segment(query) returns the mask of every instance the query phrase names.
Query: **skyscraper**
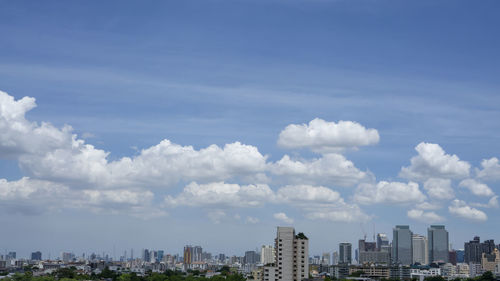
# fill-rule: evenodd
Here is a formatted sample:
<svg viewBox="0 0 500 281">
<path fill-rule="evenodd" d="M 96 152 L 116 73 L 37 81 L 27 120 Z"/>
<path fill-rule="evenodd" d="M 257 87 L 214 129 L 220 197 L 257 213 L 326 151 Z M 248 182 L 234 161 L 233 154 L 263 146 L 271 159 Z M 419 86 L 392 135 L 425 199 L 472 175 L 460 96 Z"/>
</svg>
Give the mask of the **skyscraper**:
<svg viewBox="0 0 500 281">
<path fill-rule="evenodd" d="M 388 249 L 389 247 L 389 241 L 386 234 L 384 233 L 378 233 L 377 236 L 377 248 L 380 250 L 385 249 L 383 248 Z"/>
<path fill-rule="evenodd" d="M 429 255 L 428 253 L 429 262 L 443 262 L 447 263 L 449 260 L 449 236 L 448 231 L 446 231 L 444 225 L 431 225 L 428 229 L 428 247 Z"/>
<path fill-rule="evenodd" d="M 468 242 L 464 243 L 464 262 L 469 264 L 470 263 L 481 263 L 483 253 L 491 254 L 495 247 L 494 240 L 487 240 L 482 243 L 480 241 L 480 237 L 476 236 L 475 235 L 474 239 Z"/>
<path fill-rule="evenodd" d="M 413 262 L 415 263 L 419 263 L 423 265 L 425 265 L 429 263 L 428 254 L 428 245 L 427 238 L 424 236 L 416 234 L 415 233 L 412 237 L 413 249 Z"/>
<path fill-rule="evenodd" d="M 35 251 L 37 252 L 32 252 L 31 255 L 31 260 L 35 260 L 39 261 L 42 260 L 42 253 L 39 251 Z"/>
<path fill-rule="evenodd" d="M 265 265 L 276 262 L 275 261 L 275 250 L 273 246 L 267 245 L 263 245 L 261 249 L 261 260 L 260 262 L 264 265 Z"/>
<path fill-rule="evenodd" d="M 392 255 L 393 262 L 405 265 L 409 265 L 413 263 L 413 247 L 412 238 L 413 234 L 410 230 L 408 225 L 397 225 L 393 230 Z"/>
<path fill-rule="evenodd" d="M 352 264 L 352 244 L 347 242 L 344 242 L 339 244 L 339 259 L 338 263 L 341 264 Z"/>
</svg>

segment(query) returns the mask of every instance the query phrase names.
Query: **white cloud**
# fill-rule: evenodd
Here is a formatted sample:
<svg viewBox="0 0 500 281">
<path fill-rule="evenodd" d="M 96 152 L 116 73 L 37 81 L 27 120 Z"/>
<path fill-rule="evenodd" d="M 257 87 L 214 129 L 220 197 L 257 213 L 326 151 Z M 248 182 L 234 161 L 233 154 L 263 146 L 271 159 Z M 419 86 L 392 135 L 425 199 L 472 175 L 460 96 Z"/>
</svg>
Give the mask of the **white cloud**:
<svg viewBox="0 0 500 281">
<path fill-rule="evenodd" d="M 258 223 L 260 220 L 257 218 L 249 216 L 247 216 L 246 221 L 247 223 L 254 224 Z"/>
<path fill-rule="evenodd" d="M 287 154 L 280 160 L 272 164 L 270 167 L 272 174 L 283 177 L 288 181 L 304 184 L 325 184 L 337 186 L 352 186 L 371 178 L 370 175 L 357 169 L 353 163 L 340 154 L 327 154 L 318 159 L 306 160 L 292 160 Z"/>
<path fill-rule="evenodd" d="M 288 224 L 292 224 L 294 221 L 294 220 L 288 217 L 285 213 L 281 212 L 280 213 L 276 213 L 272 216 L 276 219 L 279 220 Z"/>
<path fill-rule="evenodd" d="M 206 213 L 208 217 L 213 223 L 218 224 L 226 217 L 226 213 L 222 210 L 212 210 Z"/>
<path fill-rule="evenodd" d="M 406 178 L 411 180 L 420 181 L 424 181 L 430 178 L 444 178 L 457 179 L 464 178 L 469 176 L 470 165 L 467 161 L 462 161 L 455 155 L 446 154 L 444 150 L 437 144 L 427 143 L 422 142 L 415 147 L 415 149 L 418 153 L 418 155 L 411 158 L 411 165 L 408 167 L 403 167 L 400 173 L 400 177 Z"/>
<path fill-rule="evenodd" d="M 266 157 L 260 153 L 256 147 L 235 142 L 221 147 L 213 145 L 197 150 L 190 146 L 183 146 L 164 140 L 158 144 L 141 151 L 139 155 L 132 157 L 124 157 L 115 161 L 108 162 L 108 152 L 96 148 L 74 134 L 70 125 L 59 129 L 48 123 L 37 124 L 26 119 L 25 114 L 36 106 L 34 99 L 26 97 L 17 101 L 6 93 L 0 91 L 0 158 L 12 158 L 17 159 L 21 168 L 32 178 L 59 182 L 83 189 L 87 188 L 166 187 L 182 182 L 209 182 L 236 179 L 246 182 L 263 181 L 267 180 L 265 173 L 267 168 Z"/>
<path fill-rule="evenodd" d="M 415 220 L 425 223 L 435 223 L 444 221 L 445 219 L 444 217 L 440 216 L 434 212 L 425 212 L 422 210 L 416 209 L 412 209 L 407 212 L 408 217 Z"/>
<path fill-rule="evenodd" d="M 493 181 L 500 180 L 500 168 L 499 159 L 495 157 L 488 159 L 483 159 L 481 163 L 482 169 L 477 169 L 476 167 L 476 173 L 478 178 L 488 181 Z"/>
<path fill-rule="evenodd" d="M 479 182 L 473 179 L 465 179 L 459 183 L 459 186 L 462 187 L 469 189 L 470 192 L 477 196 L 490 196 L 494 195 L 493 191 L 485 184 Z"/>
<path fill-rule="evenodd" d="M 277 192 L 277 199 L 279 202 L 283 202 L 305 204 L 312 204 L 329 203 L 338 202 L 342 200 L 339 193 L 328 188 L 321 186 L 299 185 L 294 186 L 287 186 L 280 188 Z"/>
<path fill-rule="evenodd" d="M 363 204 L 390 203 L 414 203 L 423 202 L 427 197 L 421 192 L 417 183 L 413 182 L 406 183 L 398 182 L 393 182 L 381 181 L 377 184 L 369 183 L 363 183 L 358 186 L 354 195 L 354 201 Z"/>
<path fill-rule="evenodd" d="M 146 190 L 133 190 L 125 189 L 103 190 L 90 189 L 82 190 L 74 190 L 65 185 L 48 181 L 32 179 L 25 177 L 16 181 L 8 181 L 5 179 L 0 179 L 0 207 L 5 209 L 9 212 L 32 214 L 37 214 L 49 211 L 57 211 L 65 209 L 82 209 L 97 212 L 104 211 L 115 214 L 122 213 L 144 218 L 148 218 L 167 215 L 164 211 L 156 208 L 152 206 L 152 201 L 155 195 L 151 192 Z"/>
<path fill-rule="evenodd" d="M 177 197 L 167 196 L 165 200 L 166 205 L 172 207 L 182 205 L 187 206 L 210 207 L 215 207 L 219 208 L 224 207 L 253 207 L 262 205 L 267 202 L 272 201 L 274 197 L 274 193 L 266 184 L 248 185 L 230 184 L 222 182 L 217 182 L 206 184 L 200 184 L 193 182 L 186 186 L 182 192 Z"/>
<path fill-rule="evenodd" d="M 358 123 L 350 121 L 328 122 L 321 119 L 317 118 L 306 124 L 297 125 L 293 124 L 289 125 L 279 134 L 278 145 L 287 148 L 308 148 L 313 151 L 322 153 L 329 152 L 338 152 L 350 148 L 355 148 L 362 146 L 377 144 L 379 141 L 379 135 L 376 129 L 367 129 Z"/>
<path fill-rule="evenodd" d="M 484 212 L 477 209 L 469 206 L 463 201 L 457 199 L 456 198 L 448 208 L 450 213 L 459 217 L 474 221 L 478 221 L 482 222 L 487 220 L 487 216 Z"/>
<path fill-rule="evenodd" d="M 488 203 L 484 204 L 482 203 L 471 203 L 472 206 L 486 208 L 499 208 L 500 206 L 498 200 L 498 196 L 494 196 L 489 199 Z"/>
<path fill-rule="evenodd" d="M 424 182 L 424 187 L 431 199 L 453 199 L 455 196 L 454 192 L 451 186 L 451 180 L 449 179 L 431 178 Z"/>
<path fill-rule="evenodd" d="M 299 185 L 289 186 L 291 185 L 280 188 L 276 193 L 276 202 L 288 204 L 296 207 L 302 210 L 306 218 L 313 219 L 321 219 L 325 220 L 350 222 L 355 221 L 366 221 L 369 217 L 357 205 L 346 203 L 338 192 L 322 186 Z"/>
<path fill-rule="evenodd" d="M 418 209 L 425 210 L 437 210 L 442 208 L 443 206 L 440 204 L 434 202 L 434 203 L 427 202 L 423 202 L 421 203 L 415 205 L 417 206 L 414 206 Z"/>
</svg>

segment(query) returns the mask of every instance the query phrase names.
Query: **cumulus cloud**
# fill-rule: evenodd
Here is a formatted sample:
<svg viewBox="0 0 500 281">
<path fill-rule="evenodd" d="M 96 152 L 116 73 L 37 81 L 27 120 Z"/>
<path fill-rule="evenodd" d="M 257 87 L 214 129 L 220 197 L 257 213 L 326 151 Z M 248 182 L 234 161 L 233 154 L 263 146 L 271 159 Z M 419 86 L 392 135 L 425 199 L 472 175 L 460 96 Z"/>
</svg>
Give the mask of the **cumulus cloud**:
<svg viewBox="0 0 500 281">
<path fill-rule="evenodd" d="M 400 173 L 400 177 L 417 181 L 424 181 L 430 178 L 458 179 L 468 177 L 469 175 L 470 165 L 468 162 L 460 160 L 458 156 L 446 154 L 444 150 L 437 144 L 422 142 L 415 147 L 415 149 L 418 153 L 418 155 L 411 158 L 411 165 L 407 167 L 403 167 Z"/>
<path fill-rule="evenodd" d="M 498 158 L 494 157 L 493 158 L 481 160 L 483 161 L 481 163 L 482 169 L 477 169 L 476 167 L 476 173 L 478 178 L 488 181 L 493 181 L 500 180 L 500 166 Z"/>
<path fill-rule="evenodd" d="M 354 200 L 359 203 L 364 204 L 389 203 L 399 203 L 403 204 L 408 203 L 414 203 L 423 202 L 427 197 L 420 191 L 418 183 L 412 182 L 406 183 L 381 181 L 377 184 L 371 183 L 363 183 L 358 186 L 354 195 Z"/>
<path fill-rule="evenodd" d="M 431 178 L 424 182 L 424 188 L 427 192 L 430 197 L 430 198 L 437 199 L 453 199 L 455 196 L 454 192 L 451 186 L 451 180 L 449 179 L 448 179 Z"/>
<path fill-rule="evenodd" d="M 473 179 L 465 179 L 459 183 L 459 186 L 462 187 L 469 189 L 469 191 L 473 194 L 477 196 L 490 196 L 494 195 L 493 191 L 485 184 L 479 182 Z"/>
<path fill-rule="evenodd" d="M 448 208 L 450 213 L 458 217 L 459 217 L 474 221 L 482 222 L 487 220 L 487 215 L 482 211 L 472 207 L 468 206 L 465 202 L 461 200 L 455 199 L 452 203 Z"/>
<path fill-rule="evenodd" d="M 425 223 L 434 223 L 441 222 L 445 220 L 444 217 L 440 216 L 434 212 L 430 211 L 431 212 L 425 212 L 422 210 L 416 209 L 412 209 L 407 212 L 408 217 L 415 220 Z"/>
<path fill-rule="evenodd" d="M 315 152 L 325 153 L 330 152 L 338 152 L 346 149 L 375 144 L 379 143 L 379 135 L 377 130 L 373 129 L 367 129 L 358 123 L 350 121 L 328 122 L 321 119 L 317 118 L 306 124 L 293 124 L 289 125 L 279 134 L 278 145 L 285 148 L 308 148 Z"/>
<path fill-rule="evenodd" d="M 173 207 L 181 205 L 186 206 L 213 207 L 253 207 L 262 205 L 274 199 L 274 193 L 266 184 L 248 185 L 231 184 L 222 182 L 217 182 L 206 184 L 200 184 L 193 182 L 188 184 L 178 196 L 174 197 L 169 195 L 165 199 L 166 205 Z"/>
<path fill-rule="evenodd" d="M 442 208 L 442 205 L 435 202 L 432 203 L 428 202 L 423 202 L 415 205 L 415 206 L 417 209 L 426 210 L 437 210 Z"/>
<path fill-rule="evenodd" d="M 90 189 L 80 190 L 74 190 L 65 185 L 48 181 L 33 179 L 26 177 L 16 181 L 8 181 L 5 179 L 0 179 L 0 208 L 4 208 L 8 212 L 30 214 L 38 214 L 50 211 L 58 211 L 64 209 L 80 209 L 89 210 L 95 212 L 120 213 L 124 213 L 143 218 L 148 218 L 162 216 L 166 215 L 166 212 L 152 206 L 152 201 L 155 195 L 151 192 L 146 190 L 131 190 L 125 189 L 103 190 Z"/>
<path fill-rule="evenodd" d="M 480 203 L 471 203 L 472 206 L 486 208 L 499 208 L 498 196 L 494 196 L 489 199 L 489 200 L 486 204 Z"/>
<path fill-rule="evenodd" d="M 294 220 L 288 217 L 285 213 L 281 212 L 280 213 L 276 213 L 272 216 L 276 219 L 288 224 L 292 224 L 294 221 Z"/>
<path fill-rule="evenodd" d="M 318 159 L 306 160 L 292 160 L 287 154 L 280 160 L 274 163 L 270 167 L 271 173 L 277 176 L 284 177 L 287 181 L 291 181 L 296 183 L 311 184 L 327 184 L 337 186 L 353 186 L 372 177 L 370 175 L 356 168 L 354 164 L 342 155 L 338 154 L 327 154 Z"/>
</svg>

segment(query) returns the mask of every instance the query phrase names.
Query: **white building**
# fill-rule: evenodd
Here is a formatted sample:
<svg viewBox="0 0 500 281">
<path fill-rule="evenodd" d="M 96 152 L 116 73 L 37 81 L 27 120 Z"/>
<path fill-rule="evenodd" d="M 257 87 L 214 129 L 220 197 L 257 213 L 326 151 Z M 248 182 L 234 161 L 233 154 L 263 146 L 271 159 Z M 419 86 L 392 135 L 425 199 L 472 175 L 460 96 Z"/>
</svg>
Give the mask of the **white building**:
<svg viewBox="0 0 500 281">
<path fill-rule="evenodd" d="M 469 276 L 470 278 L 474 278 L 475 277 L 483 274 L 482 265 L 478 263 L 470 263 L 469 266 Z"/>
<path fill-rule="evenodd" d="M 276 262 L 275 261 L 275 250 L 273 246 L 269 245 L 263 245 L 261 249 L 261 257 L 260 262 L 264 265 L 265 265 Z"/>
<path fill-rule="evenodd" d="M 300 281 L 309 277 L 308 244 L 308 239 L 302 232 L 296 235 L 293 227 L 277 227 L 277 237 L 275 240 L 275 247 L 276 255 L 274 267 L 270 266 L 264 266 L 263 279 L 265 281 L 273 281 L 277 280 L 290 281 Z"/>
<path fill-rule="evenodd" d="M 421 264 L 427 264 L 429 263 L 428 254 L 428 242 L 426 237 L 418 234 L 413 234 L 412 238 L 413 248 L 413 262 L 417 262 Z"/>
</svg>

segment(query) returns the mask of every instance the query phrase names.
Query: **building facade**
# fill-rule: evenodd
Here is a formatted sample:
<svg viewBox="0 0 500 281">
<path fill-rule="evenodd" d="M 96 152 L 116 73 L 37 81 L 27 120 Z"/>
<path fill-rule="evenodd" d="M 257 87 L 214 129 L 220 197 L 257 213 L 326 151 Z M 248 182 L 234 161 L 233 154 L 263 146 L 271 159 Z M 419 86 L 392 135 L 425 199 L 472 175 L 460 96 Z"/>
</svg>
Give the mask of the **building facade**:
<svg viewBox="0 0 500 281">
<path fill-rule="evenodd" d="M 413 247 L 412 238 L 413 234 L 410 229 L 408 225 L 397 225 L 393 230 L 392 255 L 392 261 L 397 264 L 408 265 L 413 264 Z"/>
<path fill-rule="evenodd" d="M 428 256 L 429 262 L 440 262 L 449 263 L 449 235 L 447 230 L 446 230 L 444 225 L 431 225 L 428 229 Z"/>
<path fill-rule="evenodd" d="M 352 264 L 352 244 L 350 243 L 344 242 L 339 244 L 339 259 L 338 263 L 341 264 Z"/>
<path fill-rule="evenodd" d="M 429 263 L 428 254 L 428 242 L 426 237 L 421 235 L 415 234 L 412 236 L 413 250 L 413 262 L 416 263 L 421 263 L 419 264 L 425 265 Z"/>
</svg>

